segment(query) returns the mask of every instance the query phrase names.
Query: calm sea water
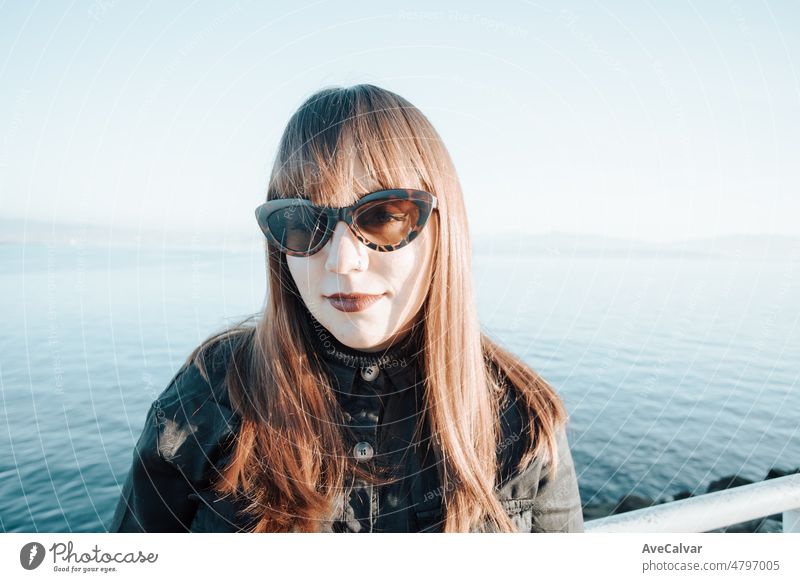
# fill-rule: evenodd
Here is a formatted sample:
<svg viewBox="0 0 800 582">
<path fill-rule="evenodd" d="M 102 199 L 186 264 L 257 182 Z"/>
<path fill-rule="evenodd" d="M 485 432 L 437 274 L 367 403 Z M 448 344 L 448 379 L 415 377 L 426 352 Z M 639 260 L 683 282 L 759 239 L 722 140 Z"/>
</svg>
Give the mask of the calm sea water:
<svg viewBox="0 0 800 582">
<path fill-rule="evenodd" d="M 474 264 L 480 311 L 485 330 L 523 358 L 559 390 L 571 415 L 569 434 L 584 504 L 613 500 L 630 491 L 656 498 L 686 489 L 702 493 L 711 479 L 734 473 L 756 480 L 774 466 L 793 468 L 800 465 L 800 330 L 799 326 L 800 268 L 796 262 L 693 258 L 476 255 Z M 4 332 L 0 337 L 0 531 L 77 532 L 102 531 L 110 519 L 149 405 L 197 343 L 221 327 L 261 308 L 266 284 L 261 251 L 235 253 L 5 245 L 0 248 Z"/>
</svg>

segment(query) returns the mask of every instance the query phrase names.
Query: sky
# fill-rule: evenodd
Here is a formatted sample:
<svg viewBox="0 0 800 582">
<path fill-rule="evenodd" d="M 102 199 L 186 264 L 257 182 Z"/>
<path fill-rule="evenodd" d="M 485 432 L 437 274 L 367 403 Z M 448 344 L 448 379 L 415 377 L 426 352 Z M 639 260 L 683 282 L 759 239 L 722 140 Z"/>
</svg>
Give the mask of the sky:
<svg viewBox="0 0 800 582">
<path fill-rule="evenodd" d="M 277 145 L 288 118 L 307 96 L 325 86 L 373 83 L 403 95 L 429 117 L 448 147 L 462 183 L 471 229 L 475 234 L 564 232 L 663 241 L 735 234 L 799 234 L 800 195 L 800 3 L 791 1 L 557 2 L 401 2 L 137 2 L 122 0 L 62 1 L 6 1 L 0 8 L 0 218 L 87 224 L 158 231 L 241 232 L 256 228 L 253 210 L 264 198 Z"/>
</svg>

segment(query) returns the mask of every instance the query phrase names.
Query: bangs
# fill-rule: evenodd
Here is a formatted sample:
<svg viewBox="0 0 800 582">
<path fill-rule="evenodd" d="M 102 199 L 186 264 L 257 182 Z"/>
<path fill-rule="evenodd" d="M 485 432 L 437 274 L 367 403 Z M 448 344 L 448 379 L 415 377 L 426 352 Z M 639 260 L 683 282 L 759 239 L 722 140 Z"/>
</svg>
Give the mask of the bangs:
<svg viewBox="0 0 800 582">
<path fill-rule="evenodd" d="M 379 190 L 398 188 L 422 189 L 431 192 L 430 168 L 425 162 L 423 141 L 430 133 L 427 120 L 409 103 L 397 95 L 371 91 L 369 84 L 348 88 L 323 89 L 305 101 L 289 121 L 281 142 L 268 198 L 303 197 L 318 205 L 336 207 L 353 204 L 365 194 Z"/>
</svg>

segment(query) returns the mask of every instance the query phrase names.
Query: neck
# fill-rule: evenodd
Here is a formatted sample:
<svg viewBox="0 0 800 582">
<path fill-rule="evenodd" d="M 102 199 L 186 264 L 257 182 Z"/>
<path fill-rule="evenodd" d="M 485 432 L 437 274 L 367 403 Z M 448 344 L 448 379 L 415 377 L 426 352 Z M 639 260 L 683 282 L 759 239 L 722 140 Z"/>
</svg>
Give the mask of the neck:
<svg viewBox="0 0 800 582">
<path fill-rule="evenodd" d="M 342 343 L 309 313 L 309 329 L 311 343 L 318 354 L 325 359 L 338 362 L 351 367 L 364 367 L 374 365 L 383 367 L 400 365 L 403 360 L 407 361 L 414 358 L 418 355 L 419 335 L 422 326 L 420 320 L 411 326 L 400 338 L 394 339 L 388 347 L 369 350 L 353 348 Z"/>
</svg>

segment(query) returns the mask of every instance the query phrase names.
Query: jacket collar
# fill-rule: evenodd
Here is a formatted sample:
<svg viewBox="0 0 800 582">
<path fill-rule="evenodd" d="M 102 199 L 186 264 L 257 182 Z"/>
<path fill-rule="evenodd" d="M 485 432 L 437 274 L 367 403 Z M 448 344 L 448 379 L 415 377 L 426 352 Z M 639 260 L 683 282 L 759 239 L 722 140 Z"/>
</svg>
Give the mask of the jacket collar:
<svg viewBox="0 0 800 582">
<path fill-rule="evenodd" d="M 419 376 L 421 352 L 419 347 L 422 329 L 422 321 L 417 322 L 408 334 L 397 343 L 384 350 L 373 352 L 369 352 L 352 348 L 342 343 L 310 313 L 306 310 L 309 326 L 310 343 L 322 362 L 338 381 L 339 387 L 334 386 L 334 390 L 347 395 L 351 394 L 356 377 L 364 367 L 377 366 L 390 377 L 394 386 L 394 392 L 401 392 L 415 384 Z"/>
</svg>

